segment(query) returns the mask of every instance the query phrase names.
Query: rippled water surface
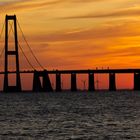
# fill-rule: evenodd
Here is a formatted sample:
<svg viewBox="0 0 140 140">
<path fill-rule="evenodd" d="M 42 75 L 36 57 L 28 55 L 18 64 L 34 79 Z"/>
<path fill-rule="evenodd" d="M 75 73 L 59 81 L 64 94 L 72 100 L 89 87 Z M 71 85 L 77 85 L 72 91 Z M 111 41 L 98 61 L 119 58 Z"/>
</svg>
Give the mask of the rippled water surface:
<svg viewBox="0 0 140 140">
<path fill-rule="evenodd" d="M 32 93 L 0 94 L 0 140 L 17 139 L 34 140 L 60 140 L 81 140 L 79 139 L 88 140 L 125 140 L 129 139 L 134 140 L 140 140 L 140 92 L 126 91 L 119 92 L 101 92 L 89 93 L 83 92 L 73 93 L 69 92 L 57 93 Z"/>
</svg>

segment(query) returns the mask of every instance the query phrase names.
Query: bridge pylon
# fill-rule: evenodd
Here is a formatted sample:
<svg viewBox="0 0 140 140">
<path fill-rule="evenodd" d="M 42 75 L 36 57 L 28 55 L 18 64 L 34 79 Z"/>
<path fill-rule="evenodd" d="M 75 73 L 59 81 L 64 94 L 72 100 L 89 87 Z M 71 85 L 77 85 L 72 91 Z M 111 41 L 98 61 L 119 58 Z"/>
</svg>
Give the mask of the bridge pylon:
<svg viewBox="0 0 140 140">
<path fill-rule="evenodd" d="M 21 90 L 21 82 L 19 68 L 19 61 L 18 46 L 18 41 L 17 28 L 17 24 L 16 15 L 6 15 L 5 22 L 5 64 L 4 79 L 4 92 L 20 92 Z M 14 86 L 9 86 L 8 79 L 9 72 L 8 71 L 8 58 L 9 56 L 13 56 L 17 59 L 15 59 L 16 63 L 15 61 L 16 68 L 15 72 L 16 76 L 16 85 Z M 13 21 L 14 27 L 14 48 L 13 50 L 9 50 L 8 37 L 8 32 L 9 32 L 8 28 L 9 24 L 9 21 Z"/>
</svg>

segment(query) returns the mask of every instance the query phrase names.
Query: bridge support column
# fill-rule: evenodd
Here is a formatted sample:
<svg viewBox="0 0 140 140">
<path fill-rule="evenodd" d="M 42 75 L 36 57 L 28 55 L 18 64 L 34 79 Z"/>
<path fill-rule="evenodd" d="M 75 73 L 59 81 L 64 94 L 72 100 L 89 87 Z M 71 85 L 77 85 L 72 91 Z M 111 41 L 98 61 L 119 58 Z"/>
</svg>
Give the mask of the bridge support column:
<svg viewBox="0 0 140 140">
<path fill-rule="evenodd" d="M 76 78 L 76 74 L 75 73 L 71 73 L 71 91 L 77 91 L 77 85 Z"/>
<path fill-rule="evenodd" d="M 33 90 L 32 88 L 33 92 L 41 92 L 42 90 L 41 82 L 39 78 L 39 75 L 37 71 L 34 71 L 33 80 Z"/>
<path fill-rule="evenodd" d="M 46 70 L 45 70 L 42 72 L 35 71 L 34 73 L 33 84 L 33 91 L 36 92 L 52 92 L 53 90 L 49 77 L 49 76 Z M 43 78 L 42 85 L 41 84 L 40 77 L 42 77 Z"/>
<path fill-rule="evenodd" d="M 140 90 L 140 73 L 134 73 L 134 90 Z"/>
<path fill-rule="evenodd" d="M 116 84 L 115 77 L 115 73 L 110 73 L 109 76 L 109 90 L 112 91 L 116 91 Z"/>
<path fill-rule="evenodd" d="M 49 76 L 46 70 L 44 70 L 43 73 L 43 91 L 46 92 L 52 92 L 53 90 L 50 80 Z"/>
<path fill-rule="evenodd" d="M 60 73 L 56 73 L 56 92 L 61 92 L 62 91 L 61 86 L 61 74 Z"/>
<path fill-rule="evenodd" d="M 91 91 L 95 91 L 94 78 L 94 73 L 89 73 L 88 76 L 88 82 L 89 80 L 88 86 L 88 90 Z"/>
</svg>

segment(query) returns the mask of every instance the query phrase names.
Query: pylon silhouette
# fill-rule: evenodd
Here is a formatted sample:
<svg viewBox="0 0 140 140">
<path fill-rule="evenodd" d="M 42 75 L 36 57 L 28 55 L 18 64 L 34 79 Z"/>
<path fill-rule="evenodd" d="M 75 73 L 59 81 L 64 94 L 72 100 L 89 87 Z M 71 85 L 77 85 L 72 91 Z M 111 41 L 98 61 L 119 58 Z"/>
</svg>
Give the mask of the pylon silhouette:
<svg viewBox="0 0 140 140">
<path fill-rule="evenodd" d="M 18 46 L 18 41 L 17 30 L 16 15 L 6 15 L 5 22 L 5 66 L 4 81 L 4 92 L 20 92 L 21 90 L 21 82 L 19 68 L 19 61 Z M 16 85 L 14 86 L 9 86 L 8 79 L 8 73 L 9 75 L 8 68 L 8 56 L 15 56 L 16 60 L 16 72 L 15 70 L 16 78 Z M 15 45 L 15 49 L 11 51 L 11 49 L 9 52 L 8 46 L 9 48 L 8 41 L 8 26 L 9 21 L 13 21 L 14 25 L 14 37 Z"/>
</svg>

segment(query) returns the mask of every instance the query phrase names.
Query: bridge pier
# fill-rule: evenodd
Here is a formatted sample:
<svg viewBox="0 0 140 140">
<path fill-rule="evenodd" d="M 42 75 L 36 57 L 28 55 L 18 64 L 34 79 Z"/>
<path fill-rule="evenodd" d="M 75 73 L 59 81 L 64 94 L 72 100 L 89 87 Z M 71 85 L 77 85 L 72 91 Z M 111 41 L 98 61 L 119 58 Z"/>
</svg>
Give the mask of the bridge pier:
<svg viewBox="0 0 140 140">
<path fill-rule="evenodd" d="M 34 72 L 33 85 L 33 92 L 52 92 L 53 90 L 49 77 L 49 76 L 46 70 L 45 70 L 41 72 L 36 71 Z M 42 85 L 41 84 L 40 77 L 42 77 L 43 78 Z"/>
<path fill-rule="evenodd" d="M 72 92 L 77 91 L 77 87 L 76 74 L 75 73 L 71 73 L 71 90 Z"/>
<path fill-rule="evenodd" d="M 140 90 L 140 73 L 134 73 L 134 90 Z"/>
<path fill-rule="evenodd" d="M 89 80 L 88 86 L 88 90 L 91 91 L 95 91 L 94 76 L 94 73 L 89 73 L 88 76 L 88 82 Z"/>
<path fill-rule="evenodd" d="M 33 82 L 33 92 L 38 92 L 42 91 L 41 80 L 40 82 L 39 73 L 36 71 L 34 71 Z"/>
<path fill-rule="evenodd" d="M 62 91 L 61 86 L 61 74 L 57 72 L 56 75 L 56 92 L 61 92 Z"/>
<path fill-rule="evenodd" d="M 116 91 L 116 84 L 115 77 L 115 73 L 109 73 L 109 91 Z"/>
<path fill-rule="evenodd" d="M 53 90 L 49 76 L 47 71 L 45 69 L 43 72 L 43 91 L 46 92 L 52 92 Z"/>
</svg>

